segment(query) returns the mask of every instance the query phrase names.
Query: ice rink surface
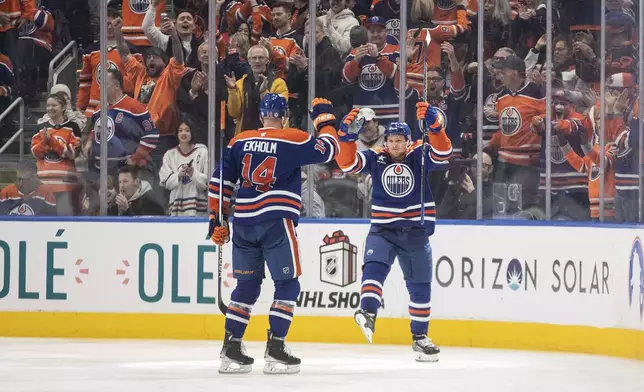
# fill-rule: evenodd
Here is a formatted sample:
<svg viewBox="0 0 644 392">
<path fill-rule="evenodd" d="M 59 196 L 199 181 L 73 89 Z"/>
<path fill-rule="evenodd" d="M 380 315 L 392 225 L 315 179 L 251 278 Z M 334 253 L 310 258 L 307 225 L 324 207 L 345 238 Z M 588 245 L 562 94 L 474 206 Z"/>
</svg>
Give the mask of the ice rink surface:
<svg viewBox="0 0 644 392">
<path fill-rule="evenodd" d="M 290 343 L 293 354 L 300 356 L 303 362 L 300 374 L 288 376 L 267 376 L 262 373 L 264 344 L 257 342 L 247 343 L 247 350 L 256 360 L 253 373 L 245 375 L 218 375 L 220 342 L 212 341 L 71 340 L 65 339 L 4 339 L 0 340 L 0 392 L 96 392 L 163 392 L 227 392 L 240 391 L 249 392 L 320 391 L 331 392 L 380 391 L 407 392 L 420 391 L 479 392 L 526 391 L 644 392 L 644 361 L 628 360 L 587 355 L 444 347 L 439 363 L 415 363 L 410 346 L 346 345 Z"/>
</svg>

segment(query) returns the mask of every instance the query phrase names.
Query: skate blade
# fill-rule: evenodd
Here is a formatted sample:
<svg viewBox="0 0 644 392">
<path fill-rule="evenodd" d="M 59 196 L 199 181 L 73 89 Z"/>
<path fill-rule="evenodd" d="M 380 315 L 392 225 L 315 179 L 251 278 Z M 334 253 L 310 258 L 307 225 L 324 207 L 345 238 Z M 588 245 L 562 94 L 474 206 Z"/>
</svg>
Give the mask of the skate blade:
<svg viewBox="0 0 644 392">
<path fill-rule="evenodd" d="M 299 373 L 300 369 L 300 365 L 288 365 L 277 362 L 271 361 L 267 361 L 263 369 L 263 373 L 268 375 L 289 374 L 294 374 Z"/>
<path fill-rule="evenodd" d="M 357 314 L 355 317 L 355 321 L 358 325 L 360 328 L 365 337 L 369 343 L 372 343 L 373 331 L 367 328 L 366 327 L 367 320 L 366 319 L 362 314 Z"/>
<path fill-rule="evenodd" d="M 219 374 L 244 374 L 252 372 L 252 365 L 244 365 L 231 361 L 222 361 L 222 362 L 219 368 Z"/>
<path fill-rule="evenodd" d="M 415 358 L 416 362 L 438 362 L 439 358 L 439 354 L 432 354 L 416 353 L 416 357 Z"/>
</svg>

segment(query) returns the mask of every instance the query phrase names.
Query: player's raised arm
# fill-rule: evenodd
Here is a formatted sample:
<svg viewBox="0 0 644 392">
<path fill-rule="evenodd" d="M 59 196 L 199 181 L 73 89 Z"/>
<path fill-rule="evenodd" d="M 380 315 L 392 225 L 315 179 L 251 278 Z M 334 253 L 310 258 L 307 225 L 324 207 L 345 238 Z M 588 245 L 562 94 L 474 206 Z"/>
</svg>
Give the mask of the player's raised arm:
<svg viewBox="0 0 644 392">
<path fill-rule="evenodd" d="M 433 167 L 446 166 L 452 156 L 452 145 L 450 139 L 446 134 L 443 125 L 440 123 L 436 109 L 429 104 L 422 102 L 417 103 L 417 118 L 421 123 L 422 132 L 427 136 L 427 140 L 421 141 L 416 141 L 413 146 L 415 154 L 422 154 L 422 146 L 424 142 L 429 143 L 428 156 L 431 162 Z"/>
<path fill-rule="evenodd" d="M 313 125 L 318 135 L 317 137 L 310 137 L 298 149 L 298 165 L 303 166 L 310 164 L 324 163 L 329 162 L 336 158 L 339 151 L 339 144 L 337 132 L 335 128 L 336 117 L 333 113 L 333 104 L 328 100 L 320 98 L 315 98 L 312 102 L 312 109 L 310 114 L 313 121 Z"/>
<path fill-rule="evenodd" d="M 343 120 L 338 131 L 338 135 L 340 142 L 340 152 L 336 160 L 340 168 L 345 172 L 355 174 L 369 170 L 369 161 L 364 154 L 374 153 L 370 150 L 358 152 L 356 142 L 360 133 L 363 129 L 365 119 L 360 113 L 360 109 L 354 108 Z"/>
</svg>

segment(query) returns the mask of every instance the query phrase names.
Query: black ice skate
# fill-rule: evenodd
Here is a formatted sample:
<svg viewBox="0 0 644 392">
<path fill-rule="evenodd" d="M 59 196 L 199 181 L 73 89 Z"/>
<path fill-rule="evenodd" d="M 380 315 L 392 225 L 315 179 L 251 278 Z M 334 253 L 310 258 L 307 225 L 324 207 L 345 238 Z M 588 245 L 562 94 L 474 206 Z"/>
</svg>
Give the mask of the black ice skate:
<svg viewBox="0 0 644 392">
<path fill-rule="evenodd" d="M 294 374 L 300 371 L 301 360 L 291 354 L 289 349 L 285 345 L 284 339 L 280 338 L 276 338 L 270 330 L 268 330 L 268 340 L 264 359 L 266 363 L 263 372 L 266 374 Z"/>
<path fill-rule="evenodd" d="M 413 335 L 413 341 L 412 346 L 413 350 L 417 353 L 416 358 L 416 362 L 437 362 L 439 358 L 438 357 L 440 350 L 432 341 L 432 340 L 425 335 Z"/>
<path fill-rule="evenodd" d="M 375 331 L 376 314 L 371 314 L 362 309 L 358 309 L 354 315 L 354 319 L 362 331 L 368 342 L 372 344 L 372 338 Z"/>
<path fill-rule="evenodd" d="M 251 372 L 254 359 L 246 354 L 246 351 L 243 344 L 240 339 L 233 339 L 231 332 L 226 331 L 224 343 L 220 354 L 221 364 L 219 369 L 219 373 L 231 374 L 240 373 L 247 373 Z"/>
</svg>

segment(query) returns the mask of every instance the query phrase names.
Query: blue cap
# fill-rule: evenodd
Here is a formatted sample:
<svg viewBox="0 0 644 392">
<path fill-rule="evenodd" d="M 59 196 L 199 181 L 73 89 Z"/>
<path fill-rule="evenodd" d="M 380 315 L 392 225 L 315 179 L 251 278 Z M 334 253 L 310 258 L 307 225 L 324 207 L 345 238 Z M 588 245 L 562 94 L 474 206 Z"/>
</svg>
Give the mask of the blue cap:
<svg viewBox="0 0 644 392">
<path fill-rule="evenodd" d="M 287 116 L 287 112 L 288 106 L 286 99 L 282 96 L 278 94 L 274 93 L 268 93 L 264 95 L 264 96 L 260 104 L 260 113 L 262 117 L 267 118 L 282 118 Z"/>
<path fill-rule="evenodd" d="M 384 134 L 385 138 L 391 135 L 403 135 L 409 142 L 411 139 L 411 131 L 408 125 L 404 122 L 391 122 L 388 126 Z"/>
<path fill-rule="evenodd" d="M 365 24 L 365 25 L 368 29 L 371 25 L 382 25 L 380 26 L 386 27 L 386 20 L 382 17 L 378 16 L 375 16 L 368 18 Z"/>
</svg>

